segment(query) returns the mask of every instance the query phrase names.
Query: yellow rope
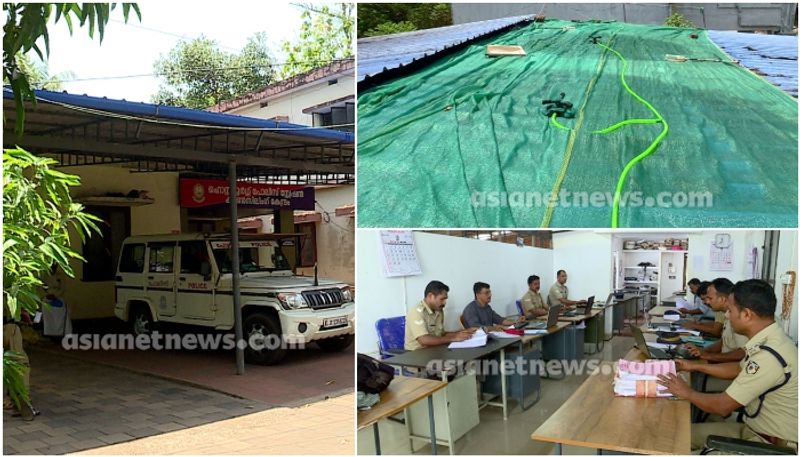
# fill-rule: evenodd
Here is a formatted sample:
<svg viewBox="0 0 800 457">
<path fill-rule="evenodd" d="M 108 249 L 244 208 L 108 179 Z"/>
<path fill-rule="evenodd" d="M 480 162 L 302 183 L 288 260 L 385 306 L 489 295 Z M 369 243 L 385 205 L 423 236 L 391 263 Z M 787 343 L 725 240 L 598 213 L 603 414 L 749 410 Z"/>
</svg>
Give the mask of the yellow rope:
<svg viewBox="0 0 800 457">
<path fill-rule="evenodd" d="M 577 133 L 581 127 L 584 116 L 584 109 L 588 101 L 589 96 L 594 86 L 601 74 L 608 53 L 605 49 L 598 63 L 595 74 L 587 87 L 584 95 L 584 99 L 579 109 L 577 119 L 575 125 L 571 131 L 567 146 L 565 152 L 565 156 L 560 170 L 551 194 L 551 200 L 548 204 L 540 227 L 545 228 L 549 227 L 555 207 L 555 202 L 566 175 L 573 150 Z M 613 42 L 614 36 L 609 41 L 609 45 Z"/>
</svg>

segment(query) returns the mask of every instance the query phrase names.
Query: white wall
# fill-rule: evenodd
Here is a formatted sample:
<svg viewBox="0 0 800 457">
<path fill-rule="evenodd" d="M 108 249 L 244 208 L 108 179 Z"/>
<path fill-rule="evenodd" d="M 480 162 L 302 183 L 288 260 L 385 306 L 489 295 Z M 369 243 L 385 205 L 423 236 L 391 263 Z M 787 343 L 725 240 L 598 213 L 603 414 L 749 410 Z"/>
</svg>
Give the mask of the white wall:
<svg viewBox="0 0 800 457">
<path fill-rule="evenodd" d="M 788 271 L 792 271 L 797 272 L 798 266 L 798 235 L 796 230 L 781 230 L 780 232 L 776 273 L 776 285 L 775 289 L 778 304 L 776 313 L 781 324 L 794 341 L 798 342 L 798 286 L 796 283 L 793 299 L 791 318 L 785 322 L 780 320 L 781 306 L 783 299 L 783 286 L 780 280 L 780 276 Z"/>
<path fill-rule="evenodd" d="M 375 323 L 380 318 L 405 315 L 407 308 L 423 299 L 424 288 L 432 280 L 440 280 L 450 287 L 449 299 L 445 308 L 445 329 L 452 330 L 459 328 L 458 318 L 465 306 L 473 299 L 472 286 L 477 280 L 490 284 L 492 291 L 492 308 L 502 316 L 516 313 L 515 300 L 521 298 L 527 287 L 526 278 L 533 273 L 542 278 L 542 289 L 546 289 L 554 281 L 553 250 L 530 247 L 518 247 L 511 244 L 416 232 L 415 243 L 423 275 L 398 278 L 387 278 L 382 275 L 378 254 L 379 243 L 378 230 L 358 230 L 356 298 L 358 311 L 357 328 L 357 351 L 364 353 L 374 353 L 378 350 Z"/>
<path fill-rule="evenodd" d="M 610 233 L 597 233 L 589 231 L 572 231 L 553 234 L 553 275 L 555 279 L 555 272 L 561 269 L 565 270 L 568 275 L 567 285 L 569 289 L 569 299 L 574 300 L 585 299 L 594 294 L 597 301 L 605 300 L 608 294 L 613 291 L 613 250 L 614 242 Z M 605 323 L 605 333 L 611 333 L 613 321 L 607 316 Z M 545 286 L 549 288 L 552 282 Z"/>
<path fill-rule="evenodd" d="M 318 268 L 319 275 L 327 278 L 331 278 L 353 284 L 354 280 L 355 221 L 353 217 L 337 217 L 335 213 L 336 207 L 354 204 L 354 185 L 344 185 L 331 187 L 317 188 L 314 196 L 317 201 L 317 211 L 328 213 L 329 218 L 324 215 L 321 222 L 316 223 L 316 229 Z M 313 268 L 302 269 L 307 274 L 313 274 Z"/>
<path fill-rule="evenodd" d="M 336 84 L 331 85 L 325 80 L 305 86 L 301 89 L 278 95 L 269 99 L 267 107 L 261 107 L 259 103 L 250 104 L 243 107 L 228 111 L 227 113 L 264 119 L 269 119 L 279 116 L 288 116 L 290 123 L 305 125 L 313 125 L 313 114 L 302 113 L 304 109 L 335 100 L 354 94 L 355 82 L 354 75 L 350 73 L 345 75 L 338 75 Z"/>
<path fill-rule="evenodd" d="M 751 271 L 752 267 L 748 262 L 749 254 L 754 247 L 758 250 L 759 264 L 757 270 L 760 275 L 761 267 L 761 258 L 763 254 L 764 232 L 752 230 L 711 230 L 689 234 L 689 255 L 687 265 L 687 278 L 691 279 L 695 277 L 703 281 L 710 281 L 719 277 L 725 277 L 735 283 L 742 280 L 753 278 Z M 730 234 L 733 242 L 733 269 L 729 271 L 710 271 L 710 247 L 715 235 L 720 233 Z"/>
<path fill-rule="evenodd" d="M 594 232 L 580 231 L 553 233 L 553 257 L 554 261 L 552 275 L 558 270 L 562 269 L 566 271 L 568 276 L 569 299 L 574 300 L 585 299 L 589 296 L 595 295 L 597 300 L 605 300 L 608 293 L 612 291 L 612 268 L 613 264 L 612 251 L 612 238 L 610 234 L 599 234 Z M 548 289 L 553 282 L 546 284 Z"/>
</svg>

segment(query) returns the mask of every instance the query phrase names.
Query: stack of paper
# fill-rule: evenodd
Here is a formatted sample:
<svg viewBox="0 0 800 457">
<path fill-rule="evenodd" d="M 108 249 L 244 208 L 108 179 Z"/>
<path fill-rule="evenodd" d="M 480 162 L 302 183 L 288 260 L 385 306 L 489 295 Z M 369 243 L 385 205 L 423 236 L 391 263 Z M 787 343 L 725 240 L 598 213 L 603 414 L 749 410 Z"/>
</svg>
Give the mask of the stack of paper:
<svg viewBox="0 0 800 457">
<path fill-rule="evenodd" d="M 620 359 L 617 365 L 617 369 L 614 380 L 614 392 L 616 396 L 637 397 L 671 397 L 664 387 L 657 384 L 657 376 L 667 374 L 677 374 L 674 361 L 670 360 L 647 360 L 644 362 L 637 362 Z"/>
<path fill-rule="evenodd" d="M 678 314 L 664 314 L 663 317 L 664 320 L 673 321 L 677 321 L 681 319 L 681 316 Z"/>
<path fill-rule="evenodd" d="M 525 329 L 524 333 L 527 335 L 547 334 L 549 333 L 547 329 Z"/>
<path fill-rule="evenodd" d="M 696 306 L 694 303 L 690 303 L 684 298 L 680 298 L 679 296 L 676 301 L 676 308 L 681 308 L 685 309 L 692 310 L 696 308 Z"/>
<path fill-rule="evenodd" d="M 487 335 L 482 329 L 478 329 L 473 335 L 470 339 L 463 341 L 457 342 L 453 342 L 449 344 L 448 348 L 452 349 L 465 348 L 473 348 L 485 346 L 487 343 Z"/>
</svg>

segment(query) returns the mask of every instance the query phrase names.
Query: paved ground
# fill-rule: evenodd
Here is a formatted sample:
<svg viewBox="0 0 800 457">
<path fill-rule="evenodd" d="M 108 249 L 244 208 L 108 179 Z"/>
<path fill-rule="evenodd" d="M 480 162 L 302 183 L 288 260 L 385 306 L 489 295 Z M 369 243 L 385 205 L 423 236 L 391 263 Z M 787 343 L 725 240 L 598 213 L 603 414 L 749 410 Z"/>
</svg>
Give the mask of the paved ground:
<svg viewBox="0 0 800 457">
<path fill-rule="evenodd" d="M 231 418 L 267 409 L 268 405 L 261 402 L 236 398 L 225 394 L 98 364 L 85 362 L 38 349 L 34 346 L 27 349 L 31 362 L 31 397 L 35 406 L 42 414 L 31 422 L 24 422 L 4 411 L 3 420 L 3 454 L 63 454 L 127 441 Z"/>
<path fill-rule="evenodd" d="M 93 449 L 82 453 L 91 455 L 192 454 L 237 454 L 254 455 L 263 454 L 284 455 L 297 454 L 354 455 L 354 396 L 353 393 L 299 408 L 277 408 L 215 423 L 163 434 L 130 442 Z"/>
<path fill-rule="evenodd" d="M 264 403 L 270 406 L 295 406 L 352 391 L 354 384 L 354 363 L 355 355 L 352 348 L 343 352 L 329 353 L 310 345 L 307 349 L 291 351 L 280 365 L 272 366 L 246 365 L 244 376 L 235 376 L 235 353 L 230 351 L 67 351 L 52 345 L 49 350 L 56 351 L 61 356 L 99 363 L 189 383 Z"/>
</svg>

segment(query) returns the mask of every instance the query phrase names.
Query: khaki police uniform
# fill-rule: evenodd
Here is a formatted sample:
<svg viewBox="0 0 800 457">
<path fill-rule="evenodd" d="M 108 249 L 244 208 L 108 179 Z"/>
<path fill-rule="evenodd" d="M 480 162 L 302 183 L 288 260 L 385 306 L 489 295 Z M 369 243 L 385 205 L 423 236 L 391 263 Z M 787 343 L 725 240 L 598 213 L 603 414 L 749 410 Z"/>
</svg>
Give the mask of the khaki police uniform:
<svg viewBox="0 0 800 457">
<path fill-rule="evenodd" d="M 727 353 L 740 348 L 744 348 L 748 340 L 746 336 L 735 333 L 733 330 L 729 320 L 725 319 L 722 332 L 721 339 L 722 344 L 721 349 L 721 353 Z M 732 380 L 723 379 L 710 376 L 708 376 L 706 381 L 705 390 L 707 392 L 724 392 L 732 382 Z"/>
<path fill-rule="evenodd" d="M 722 343 L 721 352 L 726 353 L 740 348 L 744 348 L 748 340 L 746 336 L 735 333 L 728 319 L 727 318 L 723 324 L 723 328 L 721 338 Z"/>
<path fill-rule="evenodd" d="M 745 357 L 740 363 L 741 370 L 725 393 L 740 404 L 745 405 L 746 414 L 744 418 L 744 424 L 734 423 L 715 423 L 693 424 L 692 448 L 702 448 L 707 436 L 713 434 L 734 437 L 792 447 L 797 451 L 798 429 L 798 416 L 797 409 L 798 395 L 797 368 L 797 349 L 792 341 L 777 324 L 773 323 L 762 330 L 745 344 Z M 769 347 L 779 355 L 787 366 L 784 368 L 778 358 L 761 346 Z M 767 391 L 780 385 L 780 387 L 768 393 Z M 787 373 L 790 379 L 784 383 Z M 763 402 L 758 398 L 763 394 Z"/>
<path fill-rule="evenodd" d="M 444 314 L 440 311 L 434 311 L 422 300 L 408 311 L 406 318 L 405 329 L 405 340 L 404 345 L 405 349 L 410 351 L 422 348 L 422 346 L 417 340 L 417 338 L 426 335 L 431 335 L 439 337 L 443 336 L 445 332 L 444 327 Z"/>
<path fill-rule="evenodd" d="M 537 292 L 535 293 L 530 290 L 528 290 L 522 298 L 521 301 L 521 306 L 524 314 L 529 315 L 533 310 L 541 309 L 548 310 L 549 306 L 545 304 L 541 294 Z"/>
<path fill-rule="evenodd" d="M 548 306 L 561 305 L 560 299 L 568 299 L 568 290 L 567 286 L 556 282 L 551 287 L 548 294 Z"/>
</svg>

